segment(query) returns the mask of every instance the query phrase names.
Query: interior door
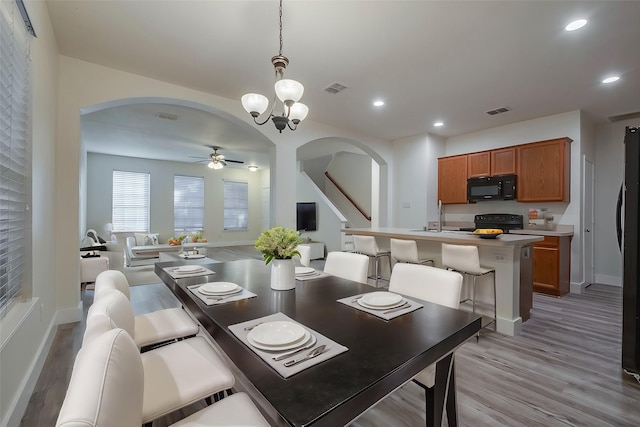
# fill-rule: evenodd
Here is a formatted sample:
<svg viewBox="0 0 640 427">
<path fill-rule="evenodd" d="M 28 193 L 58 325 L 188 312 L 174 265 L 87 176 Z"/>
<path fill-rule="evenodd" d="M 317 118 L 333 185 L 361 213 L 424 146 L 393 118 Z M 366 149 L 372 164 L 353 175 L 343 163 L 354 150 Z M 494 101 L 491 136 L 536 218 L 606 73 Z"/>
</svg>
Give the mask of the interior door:
<svg viewBox="0 0 640 427">
<path fill-rule="evenodd" d="M 583 210 L 583 250 L 584 282 L 587 287 L 594 282 L 594 192 L 594 166 L 593 162 L 583 157 L 584 183 L 584 194 L 582 212 Z"/>
</svg>

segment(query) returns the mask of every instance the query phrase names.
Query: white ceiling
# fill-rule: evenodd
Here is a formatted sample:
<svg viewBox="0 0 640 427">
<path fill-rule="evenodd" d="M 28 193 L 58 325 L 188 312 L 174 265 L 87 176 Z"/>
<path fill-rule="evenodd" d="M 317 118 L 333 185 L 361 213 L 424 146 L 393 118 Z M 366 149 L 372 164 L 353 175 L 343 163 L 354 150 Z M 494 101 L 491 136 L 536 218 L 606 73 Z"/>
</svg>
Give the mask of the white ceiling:
<svg viewBox="0 0 640 427">
<path fill-rule="evenodd" d="M 289 0 L 284 2 L 284 53 L 291 61 L 285 76 L 296 79 L 305 85 L 304 101 L 310 108 L 308 119 L 384 139 L 391 140 L 427 132 L 446 137 L 578 109 L 585 111 L 595 122 L 604 122 L 610 116 L 640 112 L 640 1 L 335 1 Z M 46 0 L 61 54 L 238 100 L 246 92 L 261 92 L 271 97 L 274 77 L 270 57 L 278 53 L 278 1 L 94 1 Z M 266 155 L 267 146 L 258 133 L 191 108 L 174 106 L 175 115 L 194 115 L 189 125 L 176 130 L 182 157 L 187 155 L 182 143 L 195 147 L 189 155 L 206 155 L 210 144 L 226 146 L 228 157 L 251 161 L 250 152 Z M 106 146 L 105 136 L 118 124 L 118 141 L 134 135 L 139 139 L 125 147 L 144 147 L 147 141 L 159 138 L 160 121 L 150 107 L 141 106 L 118 112 L 105 110 L 83 120 L 83 135 L 88 148 Z M 578 16 L 590 20 L 586 28 L 570 33 L 562 28 Z M 333 95 L 322 90 L 336 81 L 348 87 L 344 92 Z M 622 76 L 619 82 L 606 86 L 599 82 L 612 73 Z M 492 117 L 486 111 L 505 106 L 512 110 Z M 370 104 L 379 97 L 387 104 L 378 110 Z M 442 128 L 431 127 L 436 119 L 446 122 Z"/>
</svg>

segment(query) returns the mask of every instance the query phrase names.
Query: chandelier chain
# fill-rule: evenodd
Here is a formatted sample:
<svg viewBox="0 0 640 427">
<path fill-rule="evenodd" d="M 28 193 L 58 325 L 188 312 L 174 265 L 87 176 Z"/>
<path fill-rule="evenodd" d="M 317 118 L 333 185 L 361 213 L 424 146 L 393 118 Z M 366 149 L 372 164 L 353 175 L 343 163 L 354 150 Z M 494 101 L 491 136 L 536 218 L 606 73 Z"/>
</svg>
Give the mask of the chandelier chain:
<svg viewBox="0 0 640 427">
<path fill-rule="evenodd" d="M 282 0 L 280 0 L 279 5 L 279 55 L 282 56 L 283 45 L 282 28 Z"/>
</svg>

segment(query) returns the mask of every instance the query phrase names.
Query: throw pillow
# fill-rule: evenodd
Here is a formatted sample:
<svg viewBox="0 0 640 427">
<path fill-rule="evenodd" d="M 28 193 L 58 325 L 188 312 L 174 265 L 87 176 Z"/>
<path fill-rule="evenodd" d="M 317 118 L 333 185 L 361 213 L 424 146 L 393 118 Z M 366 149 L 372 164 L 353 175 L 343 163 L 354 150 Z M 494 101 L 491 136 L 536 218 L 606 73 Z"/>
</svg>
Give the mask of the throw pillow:
<svg viewBox="0 0 640 427">
<path fill-rule="evenodd" d="M 144 246 L 157 245 L 159 244 L 158 233 L 133 233 L 136 240 L 136 246 Z"/>
</svg>

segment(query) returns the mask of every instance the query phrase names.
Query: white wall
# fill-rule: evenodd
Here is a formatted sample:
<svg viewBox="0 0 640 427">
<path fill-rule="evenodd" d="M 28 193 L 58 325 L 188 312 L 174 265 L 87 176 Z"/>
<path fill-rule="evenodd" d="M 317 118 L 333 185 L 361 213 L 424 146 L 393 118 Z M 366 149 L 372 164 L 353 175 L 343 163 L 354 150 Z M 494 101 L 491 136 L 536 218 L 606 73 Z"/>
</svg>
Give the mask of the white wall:
<svg viewBox="0 0 640 427">
<path fill-rule="evenodd" d="M 175 175 L 196 176 L 204 177 L 205 193 L 205 219 L 203 236 L 211 243 L 224 242 L 228 244 L 252 244 L 260 234 L 262 226 L 262 213 L 261 198 L 262 178 L 260 174 L 243 169 L 229 167 L 218 170 L 209 169 L 205 163 L 193 164 L 180 162 L 158 161 L 93 153 L 88 153 L 87 199 L 87 228 L 94 228 L 101 236 L 104 223 L 111 222 L 112 202 L 112 170 L 120 170 L 150 173 L 150 232 L 158 232 L 162 243 L 166 243 L 167 239 L 174 236 L 173 225 L 173 188 Z M 249 225 L 247 231 L 225 231 L 223 227 L 223 180 L 249 182 Z"/>
<path fill-rule="evenodd" d="M 619 189 L 624 178 L 624 138 L 626 126 L 640 126 L 640 118 L 599 125 L 596 130 L 596 161 L 594 170 L 595 178 L 595 242 L 595 282 L 622 286 L 622 259 L 620 250 L 618 246 L 616 230 L 616 205 Z"/>
<path fill-rule="evenodd" d="M 25 1 L 27 9 L 38 35 L 31 43 L 32 76 L 34 83 L 32 93 L 32 139 L 33 143 L 31 220 L 32 228 L 32 257 L 27 259 L 25 277 L 26 301 L 14 307 L 0 323 L 1 338 L 0 347 L 0 425 L 18 426 L 33 390 L 55 332 L 56 320 L 56 288 L 52 279 L 56 270 L 54 243 L 55 217 L 54 213 L 55 195 L 55 132 L 58 54 L 45 2 Z"/>
</svg>

